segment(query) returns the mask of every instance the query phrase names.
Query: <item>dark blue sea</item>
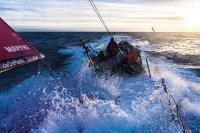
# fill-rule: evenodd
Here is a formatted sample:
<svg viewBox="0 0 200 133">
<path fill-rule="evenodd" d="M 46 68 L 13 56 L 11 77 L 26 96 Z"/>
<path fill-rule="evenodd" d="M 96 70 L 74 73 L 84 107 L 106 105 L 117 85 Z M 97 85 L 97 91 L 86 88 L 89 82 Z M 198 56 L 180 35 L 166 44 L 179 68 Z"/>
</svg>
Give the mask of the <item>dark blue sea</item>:
<svg viewBox="0 0 200 133">
<path fill-rule="evenodd" d="M 141 49 L 142 53 L 142 58 L 145 69 L 147 70 L 145 59 L 148 58 L 152 77 L 151 80 L 147 72 L 143 74 L 134 76 L 124 73 L 109 75 L 98 75 L 85 61 L 87 60 L 80 39 L 86 40 L 87 44 L 98 50 L 101 47 L 106 47 L 109 41 L 110 36 L 106 33 L 86 33 L 34 32 L 35 33 L 28 32 L 20 34 L 25 38 L 36 48 L 46 56 L 45 61 L 50 65 L 53 72 L 51 74 L 46 64 L 41 61 L 15 69 L 0 75 L 0 133 L 25 133 L 29 132 L 38 133 L 179 133 L 183 132 L 182 125 L 171 117 L 173 112 L 169 103 L 169 98 L 164 91 L 162 84 L 161 79 L 165 79 L 167 87 L 179 108 L 179 112 L 183 120 L 193 133 L 200 133 L 200 33 L 112 33 L 117 42 L 124 40 Z"/>
</svg>

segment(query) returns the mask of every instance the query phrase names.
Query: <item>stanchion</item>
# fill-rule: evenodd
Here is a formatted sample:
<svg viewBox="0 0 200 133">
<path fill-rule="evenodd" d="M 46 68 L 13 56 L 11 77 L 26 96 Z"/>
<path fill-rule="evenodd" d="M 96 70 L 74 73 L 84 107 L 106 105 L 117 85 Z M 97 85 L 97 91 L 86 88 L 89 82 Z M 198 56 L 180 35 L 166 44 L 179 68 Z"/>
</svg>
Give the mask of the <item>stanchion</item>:
<svg viewBox="0 0 200 133">
<path fill-rule="evenodd" d="M 149 75 L 150 79 L 152 77 L 151 74 L 149 65 L 148 58 L 146 58 L 146 62 L 148 70 Z"/>
</svg>

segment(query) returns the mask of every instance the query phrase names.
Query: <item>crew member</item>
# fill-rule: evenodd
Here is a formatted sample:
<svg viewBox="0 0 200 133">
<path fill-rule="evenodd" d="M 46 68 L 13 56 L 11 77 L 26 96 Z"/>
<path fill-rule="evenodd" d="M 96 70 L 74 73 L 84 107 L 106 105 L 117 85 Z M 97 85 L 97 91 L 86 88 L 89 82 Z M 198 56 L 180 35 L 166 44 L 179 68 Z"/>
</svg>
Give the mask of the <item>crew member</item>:
<svg viewBox="0 0 200 133">
<path fill-rule="evenodd" d="M 133 49 L 133 50 L 128 53 L 127 52 L 126 61 L 128 64 L 136 64 L 140 63 L 140 50 L 136 48 Z"/>
<path fill-rule="evenodd" d="M 100 62 L 105 60 L 106 58 L 104 54 L 104 51 L 102 50 L 101 49 L 98 55 L 98 58 Z"/>
<path fill-rule="evenodd" d="M 114 56 L 117 55 L 117 54 L 119 50 L 118 51 L 118 46 L 113 37 L 112 36 L 106 50 L 107 56 L 109 58 Z"/>
</svg>

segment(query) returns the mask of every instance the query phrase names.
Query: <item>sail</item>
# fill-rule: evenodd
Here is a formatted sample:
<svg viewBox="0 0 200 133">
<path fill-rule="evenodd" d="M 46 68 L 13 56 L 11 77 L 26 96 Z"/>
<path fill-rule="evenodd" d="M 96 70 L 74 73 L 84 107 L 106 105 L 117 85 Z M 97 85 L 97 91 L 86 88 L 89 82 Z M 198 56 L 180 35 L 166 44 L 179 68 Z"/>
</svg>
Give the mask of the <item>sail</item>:
<svg viewBox="0 0 200 133">
<path fill-rule="evenodd" d="M 23 56 L 32 55 L 38 53 L 34 48 L 30 45 L 17 33 L 7 24 L 0 18 L 0 60 L 4 60 L 18 57 Z"/>
<path fill-rule="evenodd" d="M 44 56 L 38 53 L 38 51 L 34 48 L 24 39 L 16 32 L 1 18 L 0 19 L 0 73 L 11 69 L 17 67 L 17 66 L 27 64 L 38 60 L 44 58 Z"/>
</svg>

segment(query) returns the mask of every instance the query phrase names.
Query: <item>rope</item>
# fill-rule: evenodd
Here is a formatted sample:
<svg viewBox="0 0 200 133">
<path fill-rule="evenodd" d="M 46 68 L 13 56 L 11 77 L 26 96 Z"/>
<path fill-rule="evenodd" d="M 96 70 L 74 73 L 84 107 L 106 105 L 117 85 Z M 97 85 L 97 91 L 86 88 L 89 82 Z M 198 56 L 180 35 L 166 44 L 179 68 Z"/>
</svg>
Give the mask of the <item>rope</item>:
<svg viewBox="0 0 200 133">
<path fill-rule="evenodd" d="M 178 104 L 176 102 L 170 91 L 167 87 L 164 79 L 162 79 L 162 83 L 164 90 L 165 94 L 166 93 L 168 100 L 170 109 L 170 113 L 171 112 L 174 110 L 176 114 L 173 114 L 171 115 L 172 119 L 174 122 L 178 122 L 182 128 L 182 132 L 185 133 L 192 133 L 192 131 L 188 124 L 182 115 L 181 115 Z M 171 100 L 170 100 L 171 98 L 175 106 L 175 109 L 173 109 Z M 177 117 L 177 121 L 175 119 L 175 117 Z"/>
<path fill-rule="evenodd" d="M 109 30 L 103 18 L 97 8 L 94 2 L 92 1 L 94 0 L 89 0 L 90 3 L 95 11 L 97 15 L 101 21 L 107 32 L 109 32 Z"/>
<path fill-rule="evenodd" d="M 185 119 L 181 114 L 180 109 L 179 111 L 179 107 L 170 91 L 167 87 L 167 86 L 164 79 L 162 79 L 162 83 L 165 94 L 166 93 L 169 106 L 172 119 L 174 122 L 178 122 L 178 124 L 180 124 L 183 133 L 192 133 L 192 129 L 191 128 Z M 172 104 L 173 102 L 175 106 L 175 109 Z M 146 57 L 147 61 L 149 60 Z M 175 113 L 172 112 L 175 111 Z"/>
<path fill-rule="evenodd" d="M 46 62 L 41 56 L 39 52 L 37 53 L 42 62 L 46 65 L 51 76 L 53 75 L 53 72 L 51 66 L 49 65 L 50 64 Z"/>
<path fill-rule="evenodd" d="M 47 66 L 48 70 L 49 74 L 50 72 L 51 77 L 53 77 L 53 72 L 51 66 L 50 67 L 49 63 L 46 62 L 40 54 L 35 48 L 31 47 L 31 49 L 34 54 L 35 51 L 37 55 L 39 60 L 40 60 Z M 23 42 L 27 45 L 29 46 L 30 44 L 25 40 L 24 40 L 21 41 L 23 45 Z"/>
<path fill-rule="evenodd" d="M 96 6 L 94 2 L 92 1 L 94 0 L 89 0 L 90 3 L 94 10 L 101 22 L 104 27 L 108 33 L 110 32 L 107 25 L 106 24 L 102 16 Z"/>
</svg>

